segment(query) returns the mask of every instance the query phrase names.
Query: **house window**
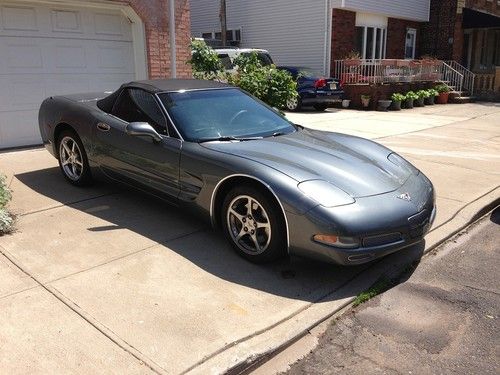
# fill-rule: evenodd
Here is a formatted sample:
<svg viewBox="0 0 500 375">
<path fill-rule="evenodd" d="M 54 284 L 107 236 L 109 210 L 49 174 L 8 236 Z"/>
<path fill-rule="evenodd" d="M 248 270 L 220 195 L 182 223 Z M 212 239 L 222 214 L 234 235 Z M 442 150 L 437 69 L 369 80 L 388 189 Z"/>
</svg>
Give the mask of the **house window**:
<svg viewBox="0 0 500 375">
<path fill-rule="evenodd" d="M 357 26 L 356 29 L 356 43 L 357 47 L 362 59 L 384 59 L 386 55 L 386 28 L 381 27 L 361 26 Z"/>
<path fill-rule="evenodd" d="M 406 32 L 405 45 L 405 59 L 414 59 L 415 57 L 416 36 L 416 29 L 410 28 L 408 28 Z"/>
<path fill-rule="evenodd" d="M 228 29 L 226 32 L 226 37 L 227 41 L 241 41 L 241 29 Z M 213 31 L 211 32 L 205 32 L 201 34 L 202 38 L 207 39 L 214 39 L 221 40 L 221 32 L 219 31 Z"/>
</svg>

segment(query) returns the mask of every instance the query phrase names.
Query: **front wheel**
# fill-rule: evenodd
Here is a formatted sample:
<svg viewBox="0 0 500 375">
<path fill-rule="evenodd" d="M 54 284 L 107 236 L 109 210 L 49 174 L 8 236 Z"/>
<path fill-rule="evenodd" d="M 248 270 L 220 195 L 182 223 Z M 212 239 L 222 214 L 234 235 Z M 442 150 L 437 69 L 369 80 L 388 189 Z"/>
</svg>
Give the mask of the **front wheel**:
<svg viewBox="0 0 500 375">
<path fill-rule="evenodd" d="M 236 187 L 228 193 L 223 203 L 221 220 L 224 234 L 238 254 L 250 261 L 257 263 L 263 263 L 272 261 L 284 256 L 286 252 L 286 228 L 279 208 L 262 190 L 250 186 L 246 187 Z"/>
<path fill-rule="evenodd" d="M 92 180 L 91 174 L 86 153 L 81 140 L 75 132 L 70 130 L 65 130 L 58 136 L 58 159 L 60 168 L 65 178 L 72 184 L 78 186 L 83 186 L 89 184 Z"/>
</svg>

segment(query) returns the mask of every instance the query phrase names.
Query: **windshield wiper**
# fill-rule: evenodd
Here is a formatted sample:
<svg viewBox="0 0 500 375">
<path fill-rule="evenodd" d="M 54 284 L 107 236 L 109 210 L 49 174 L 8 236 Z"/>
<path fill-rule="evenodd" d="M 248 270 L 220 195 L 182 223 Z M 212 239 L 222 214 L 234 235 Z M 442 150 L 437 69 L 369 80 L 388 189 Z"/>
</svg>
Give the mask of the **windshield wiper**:
<svg viewBox="0 0 500 375">
<path fill-rule="evenodd" d="M 220 136 L 222 137 L 206 138 L 200 139 L 199 138 L 198 143 L 210 142 L 215 141 L 225 142 L 226 141 L 245 141 L 262 139 L 264 137 L 244 137 L 224 136 Z"/>
</svg>

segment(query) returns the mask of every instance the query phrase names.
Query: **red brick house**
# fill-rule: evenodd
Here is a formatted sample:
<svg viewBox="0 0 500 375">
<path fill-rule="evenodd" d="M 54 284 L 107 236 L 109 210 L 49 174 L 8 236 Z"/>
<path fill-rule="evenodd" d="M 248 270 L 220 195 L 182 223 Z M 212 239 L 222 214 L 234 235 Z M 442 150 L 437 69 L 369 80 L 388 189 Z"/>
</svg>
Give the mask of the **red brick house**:
<svg viewBox="0 0 500 375">
<path fill-rule="evenodd" d="M 114 90 L 123 82 L 138 79 L 170 77 L 169 0 L 0 0 L 0 148 L 36 144 L 40 142 L 37 120 L 38 107 L 44 98 L 53 95 L 70 93 Z M 175 0 L 176 69 L 178 77 L 190 77 L 190 70 L 186 62 L 190 56 L 190 17 L 189 0 Z"/>
<path fill-rule="evenodd" d="M 475 74 L 474 92 L 481 97 L 492 99 L 500 99 L 500 1 L 496 0 L 431 0 L 430 21 L 422 25 L 422 32 L 421 49 L 422 53 L 428 54 L 443 60 L 454 60 Z"/>
</svg>

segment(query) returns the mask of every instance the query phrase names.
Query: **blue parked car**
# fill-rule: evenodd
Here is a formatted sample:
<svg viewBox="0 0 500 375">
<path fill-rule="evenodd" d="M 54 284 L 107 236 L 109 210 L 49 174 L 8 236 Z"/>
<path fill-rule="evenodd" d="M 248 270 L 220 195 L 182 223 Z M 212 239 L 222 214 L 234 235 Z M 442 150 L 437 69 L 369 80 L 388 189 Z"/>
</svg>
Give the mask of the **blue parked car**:
<svg viewBox="0 0 500 375">
<path fill-rule="evenodd" d="M 298 111 L 304 106 L 312 106 L 318 111 L 323 111 L 331 104 L 342 101 L 344 93 L 340 80 L 333 78 L 322 78 L 309 68 L 303 67 L 281 66 L 277 68 L 288 71 L 297 82 L 298 97 L 287 102 L 287 109 L 291 111 Z"/>
</svg>

